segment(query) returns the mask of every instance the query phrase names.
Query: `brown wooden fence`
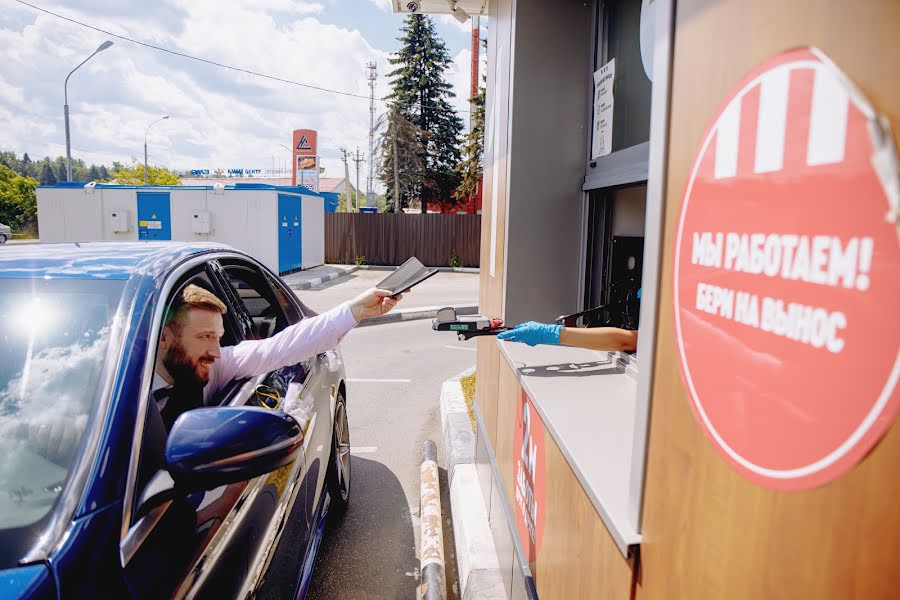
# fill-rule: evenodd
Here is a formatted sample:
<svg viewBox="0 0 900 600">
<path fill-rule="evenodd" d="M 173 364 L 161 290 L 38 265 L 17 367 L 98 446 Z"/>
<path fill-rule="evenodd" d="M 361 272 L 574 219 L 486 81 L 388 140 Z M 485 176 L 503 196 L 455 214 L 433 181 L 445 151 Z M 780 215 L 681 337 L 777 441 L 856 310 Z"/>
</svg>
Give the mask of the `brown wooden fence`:
<svg viewBox="0 0 900 600">
<path fill-rule="evenodd" d="M 413 214 L 381 214 L 325 213 L 325 259 L 327 263 L 353 264 L 360 259 L 371 265 L 399 265 L 412 256 L 416 256 L 427 266 L 450 266 L 454 253 L 459 259 L 460 267 L 478 267 L 480 258 L 481 215 Z"/>
</svg>

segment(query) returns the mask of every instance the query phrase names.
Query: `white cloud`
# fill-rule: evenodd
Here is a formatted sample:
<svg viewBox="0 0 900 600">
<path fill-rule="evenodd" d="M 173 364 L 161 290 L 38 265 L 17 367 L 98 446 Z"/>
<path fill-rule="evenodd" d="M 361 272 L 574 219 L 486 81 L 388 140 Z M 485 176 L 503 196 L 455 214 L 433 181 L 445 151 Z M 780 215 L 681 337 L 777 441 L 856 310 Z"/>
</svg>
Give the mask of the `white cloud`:
<svg viewBox="0 0 900 600">
<path fill-rule="evenodd" d="M 318 129 L 321 159 L 329 177 L 344 175 L 338 148 L 368 150 L 369 107 L 365 63 L 374 59 L 378 66 L 377 98 L 387 94 L 388 52 L 370 44 L 360 31 L 322 22 L 323 3 L 288 0 L 263 0 L 252 5 L 236 0 L 168 0 L 163 12 L 138 0 L 76 0 L 63 7 L 49 6 L 50 10 L 138 40 L 210 60 L 306 84 L 358 94 L 365 98 L 344 96 L 239 73 L 147 48 L 113 37 L 114 46 L 91 59 L 70 78 L 68 85 L 73 156 L 94 164 L 142 158 L 146 127 L 165 113 L 171 118 L 154 125 L 147 139 L 151 162 L 173 168 L 268 168 L 286 161 L 288 153 L 279 144 L 289 145 L 293 128 Z M 0 21 L 0 148 L 39 157 L 64 155 L 63 84 L 67 74 L 108 36 L 19 5 L 12 5 Z M 467 111 L 469 50 L 460 53 L 447 78 L 458 88 L 454 106 Z M 372 0 L 378 6 L 390 11 L 390 0 Z M 375 102 L 379 114 L 385 104 Z M 98 13 L 97 2 L 106 7 Z"/>
<path fill-rule="evenodd" d="M 471 19 L 464 22 L 458 21 L 452 14 L 438 14 L 433 16 L 439 21 L 447 25 L 453 26 L 463 32 L 470 33 L 471 31 Z"/>
<path fill-rule="evenodd" d="M 393 0 L 369 0 L 374 4 L 380 9 L 386 12 L 392 12 L 393 8 Z"/>
</svg>

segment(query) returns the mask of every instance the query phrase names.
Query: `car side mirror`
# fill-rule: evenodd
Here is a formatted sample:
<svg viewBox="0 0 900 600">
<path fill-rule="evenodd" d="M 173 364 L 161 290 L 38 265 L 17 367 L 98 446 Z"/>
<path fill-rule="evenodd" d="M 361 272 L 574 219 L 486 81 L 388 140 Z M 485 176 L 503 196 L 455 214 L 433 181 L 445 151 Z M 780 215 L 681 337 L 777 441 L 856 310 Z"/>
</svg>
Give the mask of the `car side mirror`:
<svg viewBox="0 0 900 600">
<path fill-rule="evenodd" d="M 165 452 L 167 468 L 179 492 L 212 489 L 219 486 L 251 479 L 289 464 L 294 460 L 303 443 L 303 433 L 297 422 L 290 416 L 282 412 L 258 407 L 215 407 L 195 409 L 185 412 L 177 419 L 169 433 Z"/>
</svg>

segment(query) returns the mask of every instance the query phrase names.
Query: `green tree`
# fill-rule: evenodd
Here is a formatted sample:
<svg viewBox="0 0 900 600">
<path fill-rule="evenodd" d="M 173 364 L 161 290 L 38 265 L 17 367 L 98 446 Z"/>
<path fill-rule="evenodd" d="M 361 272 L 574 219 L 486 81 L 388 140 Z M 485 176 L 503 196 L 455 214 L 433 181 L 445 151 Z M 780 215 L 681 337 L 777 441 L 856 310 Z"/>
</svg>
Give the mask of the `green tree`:
<svg viewBox="0 0 900 600">
<path fill-rule="evenodd" d="M 20 232 L 24 229 L 33 228 L 36 224 L 36 193 L 35 189 L 38 183 L 35 179 L 20 175 L 5 165 L 0 165 L 0 222 L 8 225 L 15 231 Z"/>
<path fill-rule="evenodd" d="M 379 166 L 377 174 L 386 187 L 386 212 L 401 212 L 402 208 L 409 206 L 412 200 L 418 198 L 421 193 L 421 184 L 425 168 L 424 158 L 425 148 L 423 141 L 428 139 L 428 134 L 420 129 L 403 115 L 396 107 L 392 107 L 382 121 L 386 126 L 380 142 L 382 159 Z M 400 202 L 398 207 L 394 202 L 399 196 Z M 398 188 L 395 194 L 395 184 Z"/>
<path fill-rule="evenodd" d="M 485 88 L 480 86 L 478 94 L 471 99 L 473 110 L 471 115 L 472 123 L 471 131 L 467 134 L 463 150 L 463 159 L 457 166 L 455 170 L 459 179 L 459 185 L 454 192 L 454 197 L 461 203 L 468 199 L 476 196 L 478 183 L 483 179 L 483 155 L 485 116 Z"/>
<path fill-rule="evenodd" d="M 423 133 L 419 136 L 420 156 L 423 168 L 418 185 L 411 192 L 422 201 L 422 213 L 426 212 L 427 202 L 437 203 L 443 206 L 453 206 L 458 203 L 452 194 L 458 183 L 458 177 L 454 170 L 460 159 L 459 139 L 464 123 L 454 112 L 449 102 L 454 96 L 451 85 L 445 78 L 445 72 L 452 62 L 445 44 L 438 36 L 430 17 L 420 14 L 409 14 L 401 27 L 401 47 L 396 56 L 388 61 L 397 68 L 390 73 L 392 92 L 389 96 L 393 106 L 403 118 L 415 124 Z M 389 160 L 383 160 L 382 164 L 391 164 Z"/>
<path fill-rule="evenodd" d="M 58 182 L 55 174 L 52 168 L 51 168 L 49 160 L 45 160 L 42 165 L 41 174 L 39 180 L 40 185 L 54 185 Z"/>
<path fill-rule="evenodd" d="M 126 185 L 143 185 L 144 179 L 144 165 L 133 160 L 130 166 L 122 165 L 114 162 L 114 166 L 118 164 L 119 168 L 112 170 L 111 175 L 115 183 Z M 150 165 L 148 168 L 148 185 L 181 185 L 181 182 L 177 174 L 164 168 Z"/>
</svg>

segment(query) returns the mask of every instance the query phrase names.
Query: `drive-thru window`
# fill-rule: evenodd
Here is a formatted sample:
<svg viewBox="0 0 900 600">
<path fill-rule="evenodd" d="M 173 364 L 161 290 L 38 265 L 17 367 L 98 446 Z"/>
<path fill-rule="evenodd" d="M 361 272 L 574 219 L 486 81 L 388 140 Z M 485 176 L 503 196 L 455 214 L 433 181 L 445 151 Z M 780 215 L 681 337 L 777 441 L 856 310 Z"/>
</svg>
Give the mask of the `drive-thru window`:
<svg viewBox="0 0 900 600">
<path fill-rule="evenodd" d="M 893 597 L 898 586 L 900 441 L 896 429 L 899 324 L 893 307 L 900 288 L 899 193 L 895 131 L 899 112 L 900 5 L 891 0 L 852 3 L 764 0 L 638 0 L 441 2 L 395 3 L 396 11 L 446 12 L 456 6 L 489 17 L 480 313 L 512 325 L 531 320 L 543 322 L 605 304 L 595 323 L 640 329 L 636 354 L 500 342 L 491 336 L 478 337 L 476 463 L 504 586 L 509 598 L 720 598 Z"/>
</svg>

